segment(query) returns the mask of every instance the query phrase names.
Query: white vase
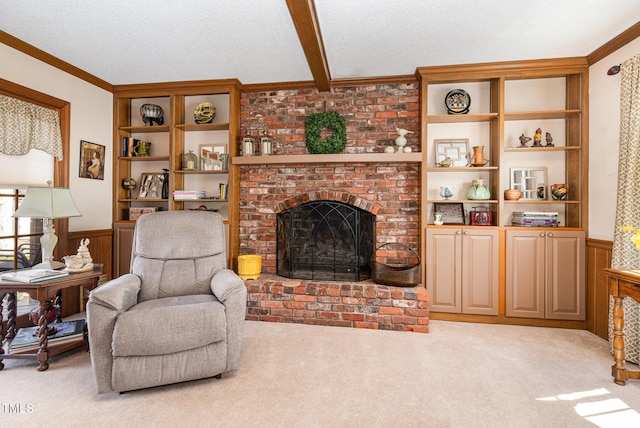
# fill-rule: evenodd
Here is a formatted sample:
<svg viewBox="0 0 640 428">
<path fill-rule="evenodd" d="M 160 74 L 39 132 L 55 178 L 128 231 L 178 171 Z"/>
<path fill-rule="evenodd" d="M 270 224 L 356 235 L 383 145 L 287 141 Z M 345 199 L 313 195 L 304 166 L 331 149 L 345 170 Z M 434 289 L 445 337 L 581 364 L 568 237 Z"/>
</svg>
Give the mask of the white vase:
<svg viewBox="0 0 640 428">
<path fill-rule="evenodd" d="M 440 195 L 446 199 L 448 199 L 452 197 L 453 195 L 453 190 L 454 190 L 453 186 L 449 185 L 444 185 L 446 186 L 440 186 Z"/>
</svg>

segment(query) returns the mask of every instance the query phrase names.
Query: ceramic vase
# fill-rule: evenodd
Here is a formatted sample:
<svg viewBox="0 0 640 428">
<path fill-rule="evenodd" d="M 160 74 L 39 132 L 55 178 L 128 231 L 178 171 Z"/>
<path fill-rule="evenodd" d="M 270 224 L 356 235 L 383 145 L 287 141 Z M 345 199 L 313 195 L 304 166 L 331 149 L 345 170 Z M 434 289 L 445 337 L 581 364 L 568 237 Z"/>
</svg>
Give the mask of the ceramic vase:
<svg viewBox="0 0 640 428">
<path fill-rule="evenodd" d="M 469 189 L 467 194 L 467 198 L 471 200 L 483 200 L 490 199 L 490 191 L 484 183 L 484 179 L 476 179 L 478 180 L 473 180 L 472 185 Z"/>
<path fill-rule="evenodd" d="M 448 199 L 452 197 L 453 195 L 453 186 L 449 185 L 444 185 L 446 186 L 440 186 L 440 195 L 446 199 Z"/>
</svg>

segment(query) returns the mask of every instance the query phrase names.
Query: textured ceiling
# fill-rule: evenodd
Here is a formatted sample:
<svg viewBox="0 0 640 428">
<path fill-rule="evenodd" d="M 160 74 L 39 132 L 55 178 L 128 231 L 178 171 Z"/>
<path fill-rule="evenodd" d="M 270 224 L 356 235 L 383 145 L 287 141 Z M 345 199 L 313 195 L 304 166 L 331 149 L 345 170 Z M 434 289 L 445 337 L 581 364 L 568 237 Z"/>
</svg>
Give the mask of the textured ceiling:
<svg viewBox="0 0 640 428">
<path fill-rule="evenodd" d="M 148 0 L 105 0 L 98 2 L 83 0 L 1 0 L 0 5 L 0 30 L 9 34 L 114 85 L 121 84 L 210 79 L 237 78 L 244 84 L 314 80 L 285 0 L 152 1 Z M 640 20 L 640 0 L 315 0 L 319 28 L 322 38 L 331 79 L 390 76 L 413 74 L 415 67 L 529 59 L 586 56 Z"/>
</svg>

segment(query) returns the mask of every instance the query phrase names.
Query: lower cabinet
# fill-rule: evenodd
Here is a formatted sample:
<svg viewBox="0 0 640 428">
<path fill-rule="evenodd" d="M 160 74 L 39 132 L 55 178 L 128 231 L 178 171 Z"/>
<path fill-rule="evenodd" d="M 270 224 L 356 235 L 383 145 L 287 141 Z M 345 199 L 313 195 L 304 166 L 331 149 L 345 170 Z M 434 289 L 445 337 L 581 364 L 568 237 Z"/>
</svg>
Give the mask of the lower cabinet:
<svg viewBox="0 0 640 428">
<path fill-rule="evenodd" d="M 427 228 L 426 251 L 427 288 L 430 294 L 431 311 L 436 312 L 493 315 L 498 315 L 498 303 L 499 232 L 495 229 L 484 229 L 480 227 L 458 228 Z"/>
<path fill-rule="evenodd" d="M 585 231 L 533 230 L 506 230 L 506 315 L 514 317 L 539 318 L 563 320 L 585 320 Z"/>
</svg>

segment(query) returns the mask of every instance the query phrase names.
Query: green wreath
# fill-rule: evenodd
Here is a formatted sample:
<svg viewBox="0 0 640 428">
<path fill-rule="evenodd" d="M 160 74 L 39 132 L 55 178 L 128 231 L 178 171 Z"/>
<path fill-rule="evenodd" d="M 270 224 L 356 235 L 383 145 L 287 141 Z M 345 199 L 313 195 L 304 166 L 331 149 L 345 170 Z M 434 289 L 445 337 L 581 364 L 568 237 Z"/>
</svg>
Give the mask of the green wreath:
<svg viewBox="0 0 640 428">
<path fill-rule="evenodd" d="M 316 154 L 338 153 L 343 151 L 346 146 L 346 126 L 345 119 L 336 111 L 315 113 L 308 116 L 305 122 L 305 132 L 306 146 L 309 153 Z M 326 128 L 332 131 L 331 137 L 326 139 L 321 139 L 321 131 Z"/>
</svg>

